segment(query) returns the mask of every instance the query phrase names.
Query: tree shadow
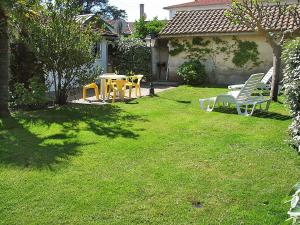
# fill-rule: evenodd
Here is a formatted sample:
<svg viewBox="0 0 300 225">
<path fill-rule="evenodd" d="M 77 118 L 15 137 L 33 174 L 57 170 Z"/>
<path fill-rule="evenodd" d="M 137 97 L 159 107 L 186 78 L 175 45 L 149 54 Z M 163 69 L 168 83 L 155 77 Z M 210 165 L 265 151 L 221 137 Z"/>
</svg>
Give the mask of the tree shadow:
<svg viewBox="0 0 300 225">
<path fill-rule="evenodd" d="M 155 95 L 157 94 L 153 95 L 153 97 L 159 97 L 159 98 L 171 101 L 174 101 L 178 103 L 185 104 L 191 104 L 191 101 L 187 100 L 181 100 L 169 98 L 163 97 L 159 95 Z"/>
<path fill-rule="evenodd" d="M 290 116 L 281 114 L 274 112 L 269 112 L 256 109 L 258 110 L 255 110 L 253 115 L 251 116 L 253 117 L 269 119 L 280 120 L 282 121 L 289 120 L 292 118 Z M 228 107 L 218 107 L 214 109 L 214 112 L 216 112 L 228 114 L 236 114 L 237 116 L 237 112 L 236 108 Z"/>
<path fill-rule="evenodd" d="M 63 141 L 60 143 L 48 143 L 46 142 L 52 140 L 59 137 L 54 137 L 40 138 L 31 132 L 23 126 L 13 117 L 2 119 L 2 129 L 0 129 L 1 138 L 0 139 L 0 162 L 1 164 L 17 166 L 21 167 L 38 168 L 47 168 L 52 170 L 54 166 L 60 162 L 66 161 L 69 157 L 74 156 L 79 154 L 77 148 L 80 144 L 79 142 L 72 140 L 73 141 L 68 140 L 69 138 L 65 135 L 59 138 Z"/>
<path fill-rule="evenodd" d="M 26 168 L 47 168 L 52 170 L 62 163 L 67 163 L 69 158 L 80 154 L 80 147 L 95 144 L 96 140 L 79 140 L 78 133 L 82 131 L 89 131 L 99 136 L 103 136 L 110 138 L 122 137 L 124 138 L 135 139 L 139 137 L 138 132 L 143 130 L 135 130 L 133 126 L 136 121 L 145 120 L 139 116 L 134 115 L 124 112 L 119 107 L 108 105 L 96 106 L 84 105 L 86 106 L 76 105 L 72 105 L 59 108 L 52 108 L 52 109 L 18 113 L 12 117 L 7 118 L 0 120 L 0 164 L 9 165 Z M 32 133 L 29 127 L 36 127 L 41 126 L 46 126 L 50 128 L 53 124 L 60 129 L 48 135 L 36 132 Z"/>
</svg>

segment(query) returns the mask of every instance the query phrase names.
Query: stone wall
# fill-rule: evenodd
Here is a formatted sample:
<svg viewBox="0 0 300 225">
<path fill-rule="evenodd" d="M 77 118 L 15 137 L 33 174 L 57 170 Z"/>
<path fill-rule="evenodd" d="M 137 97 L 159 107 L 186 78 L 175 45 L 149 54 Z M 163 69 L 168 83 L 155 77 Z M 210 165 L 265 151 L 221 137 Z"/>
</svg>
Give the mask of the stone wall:
<svg viewBox="0 0 300 225">
<path fill-rule="evenodd" d="M 267 72 L 272 65 L 272 49 L 263 36 L 253 35 L 241 35 L 237 36 L 239 40 L 246 41 L 255 41 L 258 45 L 259 57 L 262 62 L 259 66 L 254 67 L 250 64 L 242 68 L 237 67 L 232 63 L 232 59 L 233 55 L 228 58 L 228 60 L 224 60 L 224 55 L 220 54 L 216 57 L 215 64 L 210 60 L 206 61 L 205 64 L 208 76 L 208 82 L 212 84 L 218 84 L 222 85 L 242 83 L 248 79 L 251 74 L 261 72 Z M 169 81 L 178 81 L 178 77 L 176 72 L 178 67 L 188 60 L 186 58 L 186 53 L 181 53 L 175 56 L 169 55 L 168 65 L 169 77 Z M 233 36 L 217 36 L 223 40 L 229 41 L 227 43 L 234 43 Z M 179 41 L 186 40 L 193 41 L 191 36 L 186 38 L 178 38 Z M 211 37 L 202 37 L 204 40 L 211 39 Z M 210 43 L 213 44 L 213 42 Z"/>
</svg>

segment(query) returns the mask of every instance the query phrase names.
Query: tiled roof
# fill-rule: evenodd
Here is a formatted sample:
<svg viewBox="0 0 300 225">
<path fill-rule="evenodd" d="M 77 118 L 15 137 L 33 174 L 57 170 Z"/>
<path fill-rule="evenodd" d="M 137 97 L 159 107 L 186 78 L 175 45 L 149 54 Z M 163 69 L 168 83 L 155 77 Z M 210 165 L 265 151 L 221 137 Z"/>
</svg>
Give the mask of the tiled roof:
<svg viewBox="0 0 300 225">
<path fill-rule="evenodd" d="M 202 6 L 215 5 L 228 4 L 232 1 L 230 0 L 194 0 L 196 1 L 184 3 L 175 5 L 171 5 L 171 6 L 164 7 L 164 9 L 169 9 L 176 8 L 187 7 Z"/>
<path fill-rule="evenodd" d="M 231 23 L 224 14 L 227 9 L 213 9 L 209 10 L 204 10 L 186 11 L 178 12 L 174 18 L 170 20 L 164 29 L 160 33 L 161 37 L 182 35 L 205 34 L 228 33 L 253 32 L 253 30 L 245 26 L 241 25 L 236 25 Z M 293 20 L 291 15 L 286 15 L 280 14 L 278 6 L 267 6 L 268 16 L 267 18 L 264 18 L 264 26 L 273 31 L 292 29 L 295 28 Z M 298 7 L 298 11 L 300 14 L 300 7 Z"/>
</svg>

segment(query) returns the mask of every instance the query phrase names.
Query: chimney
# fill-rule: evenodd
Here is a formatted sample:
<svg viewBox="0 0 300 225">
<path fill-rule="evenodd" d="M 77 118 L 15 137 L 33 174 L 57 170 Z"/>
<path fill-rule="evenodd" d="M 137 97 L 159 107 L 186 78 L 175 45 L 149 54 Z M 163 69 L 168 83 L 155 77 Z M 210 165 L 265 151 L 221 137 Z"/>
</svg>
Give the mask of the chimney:
<svg viewBox="0 0 300 225">
<path fill-rule="evenodd" d="M 140 18 L 144 17 L 145 15 L 144 8 L 144 4 L 140 4 Z"/>
</svg>

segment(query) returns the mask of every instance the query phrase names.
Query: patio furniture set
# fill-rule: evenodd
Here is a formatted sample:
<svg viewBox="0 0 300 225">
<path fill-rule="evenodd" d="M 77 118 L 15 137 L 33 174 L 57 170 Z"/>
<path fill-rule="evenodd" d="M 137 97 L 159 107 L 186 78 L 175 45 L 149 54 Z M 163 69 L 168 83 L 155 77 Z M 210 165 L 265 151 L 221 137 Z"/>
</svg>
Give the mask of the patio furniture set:
<svg viewBox="0 0 300 225">
<path fill-rule="evenodd" d="M 95 80 L 100 81 L 100 87 L 98 87 L 97 83 L 92 83 L 84 86 L 83 89 L 83 99 L 86 100 L 87 96 L 87 90 L 90 89 L 94 89 L 95 95 L 97 100 L 101 100 L 100 99 L 104 102 L 108 101 L 111 97 L 113 104 L 118 96 L 121 100 L 124 100 L 126 93 L 127 88 L 129 89 L 129 93 L 128 98 L 130 99 L 132 94 L 132 90 L 135 89 L 135 96 L 137 97 L 141 97 L 141 93 L 140 84 L 143 77 L 143 75 L 132 75 L 134 76 L 119 75 L 112 73 L 108 73 L 101 75 Z M 100 93 L 99 91 L 100 88 Z"/>
<path fill-rule="evenodd" d="M 262 110 L 262 104 L 266 102 L 266 106 L 265 110 L 268 111 L 270 104 L 271 100 L 269 96 L 267 97 L 262 94 L 262 90 L 271 90 L 271 83 L 273 70 L 273 66 L 266 74 L 262 73 L 256 74 L 251 75 L 249 79 L 244 84 L 232 85 L 228 86 L 229 92 L 226 94 L 222 94 L 215 97 L 199 99 L 201 109 L 210 112 L 214 110 L 217 106 L 230 107 L 232 104 L 236 106 L 237 112 L 239 115 L 248 116 L 252 116 L 257 106 Z M 260 90 L 257 97 L 254 95 L 257 90 Z M 279 92 L 280 92 L 281 87 L 280 85 Z"/>
</svg>

